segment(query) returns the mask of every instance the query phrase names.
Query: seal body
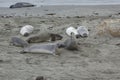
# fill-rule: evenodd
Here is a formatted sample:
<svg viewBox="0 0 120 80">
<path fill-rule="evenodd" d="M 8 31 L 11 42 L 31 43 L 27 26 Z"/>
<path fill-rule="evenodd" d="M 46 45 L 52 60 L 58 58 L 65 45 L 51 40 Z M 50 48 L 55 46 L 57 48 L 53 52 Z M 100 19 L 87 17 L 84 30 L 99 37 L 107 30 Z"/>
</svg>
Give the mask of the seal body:
<svg viewBox="0 0 120 80">
<path fill-rule="evenodd" d="M 88 29 L 84 26 L 79 26 L 77 29 L 78 34 L 82 37 L 88 37 L 89 33 Z"/>
<path fill-rule="evenodd" d="M 29 45 L 28 42 L 25 41 L 17 37 L 12 37 L 10 43 L 10 45 L 13 45 L 19 47 L 27 47 Z"/>
<path fill-rule="evenodd" d="M 12 5 L 8 8 L 17 8 L 28 7 L 32 7 L 37 6 L 30 3 L 24 2 L 19 2 L 17 3 Z"/>
<path fill-rule="evenodd" d="M 49 33 L 51 40 L 52 41 L 61 40 L 63 37 L 61 35 L 52 33 Z"/>
<path fill-rule="evenodd" d="M 76 41 L 69 39 L 67 39 L 64 43 L 64 47 L 69 50 L 77 50 L 78 48 L 77 49 L 77 45 Z"/>
<path fill-rule="evenodd" d="M 28 44 L 29 43 L 35 43 L 44 42 L 49 40 L 54 41 L 63 39 L 62 38 L 62 36 L 58 34 L 46 33 L 40 33 L 42 34 L 31 36 L 27 39 Z"/>
<path fill-rule="evenodd" d="M 73 32 L 72 34 L 71 32 L 71 37 L 66 40 L 65 41 L 63 46 L 67 49 L 70 50 L 78 50 L 78 45 L 77 44 L 76 37 Z"/>
<path fill-rule="evenodd" d="M 21 51 L 24 53 L 45 53 L 55 55 L 56 53 L 57 47 L 58 49 L 57 44 L 52 43 L 48 43 L 46 44 L 36 44 L 29 46 L 23 49 L 25 50 Z"/>
<path fill-rule="evenodd" d="M 75 28 L 71 26 L 72 27 L 70 27 L 66 29 L 66 33 L 68 36 L 72 36 L 71 35 L 72 32 L 76 37 L 78 34 L 77 29 L 75 29 Z"/>
<path fill-rule="evenodd" d="M 34 27 L 30 25 L 26 25 L 22 27 L 20 31 L 20 34 L 24 36 L 28 36 L 29 34 L 33 32 Z"/>
</svg>

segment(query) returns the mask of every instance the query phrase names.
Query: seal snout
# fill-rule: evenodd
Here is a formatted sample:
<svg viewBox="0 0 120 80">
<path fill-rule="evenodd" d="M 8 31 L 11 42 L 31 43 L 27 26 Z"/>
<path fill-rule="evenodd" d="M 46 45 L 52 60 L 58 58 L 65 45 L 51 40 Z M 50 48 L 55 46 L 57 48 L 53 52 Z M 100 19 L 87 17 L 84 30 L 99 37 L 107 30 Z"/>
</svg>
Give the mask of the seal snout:
<svg viewBox="0 0 120 80">
<path fill-rule="evenodd" d="M 85 32 L 82 37 L 88 37 L 88 36 Z"/>
</svg>

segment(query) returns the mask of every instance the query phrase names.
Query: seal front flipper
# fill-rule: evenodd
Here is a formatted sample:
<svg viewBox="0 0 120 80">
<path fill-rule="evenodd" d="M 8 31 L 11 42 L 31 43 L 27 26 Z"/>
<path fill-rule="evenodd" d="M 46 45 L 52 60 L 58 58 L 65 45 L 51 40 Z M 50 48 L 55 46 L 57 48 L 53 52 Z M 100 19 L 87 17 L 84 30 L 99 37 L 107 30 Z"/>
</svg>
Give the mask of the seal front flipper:
<svg viewBox="0 0 120 80">
<path fill-rule="evenodd" d="M 12 37 L 10 41 L 10 45 L 11 45 L 19 47 L 27 47 L 29 44 L 25 41 L 17 37 Z"/>
</svg>

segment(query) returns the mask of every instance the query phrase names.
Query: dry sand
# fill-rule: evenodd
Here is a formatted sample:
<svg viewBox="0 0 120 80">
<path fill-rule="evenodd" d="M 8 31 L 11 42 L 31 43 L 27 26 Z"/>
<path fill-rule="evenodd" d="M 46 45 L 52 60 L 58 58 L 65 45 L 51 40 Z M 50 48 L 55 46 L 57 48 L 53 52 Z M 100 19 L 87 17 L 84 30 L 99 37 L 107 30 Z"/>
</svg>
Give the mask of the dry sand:
<svg viewBox="0 0 120 80">
<path fill-rule="evenodd" d="M 0 8 L 0 62 L 0 80 L 34 80 L 38 76 L 42 76 L 46 77 L 47 80 L 120 80 L 120 38 L 116 38 L 109 36 L 103 36 L 101 37 L 96 34 L 97 32 L 96 27 L 98 27 L 103 20 L 108 19 L 119 19 L 120 17 L 120 5 L 111 5 L 105 6 L 106 5 L 102 6 L 48 6 L 36 8 L 24 8 L 16 9 Z M 49 31 L 63 35 L 65 40 L 68 37 L 65 33 L 65 29 L 70 26 L 72 26 L 76 27 L 82 25 L 88 27 L 90 34 L 88 38 L 81 39 L 83 38 L 78 39 L 79 43 L 79 51 L 71 51 L 63 49 L 60 50 L 61 54 L 60 56 L 56 56 L 44 54 L 34 54 L 28 53 L 24 54 L 20 54 L 21 49 L 23 48 L 13 46 L 9 46 L 9 39 L 13 36 L 18 36 L 22 38 L 22 39 L 26 39 L 18 33 L 21 27 L 21 26 L 29 24 L 35 27 L 35 32 L 34 30 L 33 34 L 37 34 L 41 32 L 42 31 Z"/>
</svg>

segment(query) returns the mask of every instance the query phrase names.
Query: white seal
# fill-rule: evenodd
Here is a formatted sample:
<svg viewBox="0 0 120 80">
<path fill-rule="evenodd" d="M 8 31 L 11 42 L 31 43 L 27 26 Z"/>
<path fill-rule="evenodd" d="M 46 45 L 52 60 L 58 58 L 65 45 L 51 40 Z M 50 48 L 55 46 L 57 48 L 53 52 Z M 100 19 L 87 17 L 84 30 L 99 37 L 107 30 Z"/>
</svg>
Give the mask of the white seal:
<svg viewBox="0 0 120 80">
<path fill-rule="evenodd" d="M 77 29 L 78 34 L 82 37 L 88 37 L 89 33 L 88 29 L 84 26 L 79 26 Z"/>
<path fill-rule="evenodd" d="M 33 32 L 34 27 L 30 25 L 26 25 L 22 27 L 20 31 L 20 34 L 24 36 L 28 36 L 29 34 Z"/>
<path fill-rule="evenodd" d="M 75 29 L 75 28 L 71 26 L 72 27 L 67 28 L 66 30 L 66 34 L 69 36 L 71 36 L 72 32 L 75 36 L 78 35 L 77 29 Z"/>
</svg>

